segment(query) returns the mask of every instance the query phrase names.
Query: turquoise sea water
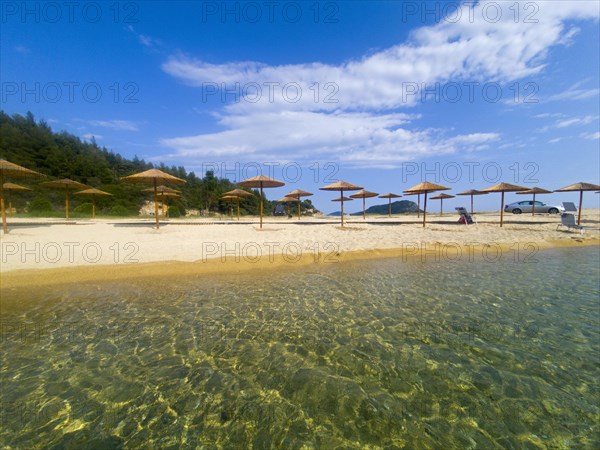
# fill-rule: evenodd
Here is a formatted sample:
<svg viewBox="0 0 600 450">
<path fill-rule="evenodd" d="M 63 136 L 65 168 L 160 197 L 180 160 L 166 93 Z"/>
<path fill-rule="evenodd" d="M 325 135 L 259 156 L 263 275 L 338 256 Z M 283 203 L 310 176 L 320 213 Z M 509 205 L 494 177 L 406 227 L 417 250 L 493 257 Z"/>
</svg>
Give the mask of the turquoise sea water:
<svg viewBox="0 0 600 450">
<path fill-rule="evenodd" d="M 493 262 L 481 259 L 450 262 L 386 260 L 336 264 L 255 274 L 118 282 L 2 292 L 2 326 L 0 384 L 1 417 L 0 448 L 80 449 L 85 448 L 257 448 L 418 448 L 460 449 L 527 448 L 600 448 L 600 258 L 597 247 L 548 250 L 527 258 L 510 253 Z"/>
</svg>

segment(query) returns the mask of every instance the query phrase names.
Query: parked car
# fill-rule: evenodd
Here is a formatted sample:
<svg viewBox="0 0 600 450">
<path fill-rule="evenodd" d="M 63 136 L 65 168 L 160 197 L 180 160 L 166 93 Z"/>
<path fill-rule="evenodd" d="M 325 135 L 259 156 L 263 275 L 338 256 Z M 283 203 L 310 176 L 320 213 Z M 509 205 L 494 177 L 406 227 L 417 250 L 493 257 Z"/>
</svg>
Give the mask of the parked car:
<svg viewBox="0 0 600 450">
<path fill-rule="evenodd" d="M 533 208 L 533 201 L 521 201 L 506 205 L 505 204 L 504 211 L 507 212 L 511 212 L 514 214 L 531 213 Z M 535 204 L 535 213 L 543 213 L 556 214 L 561 213 L 565 211 L 564 207 L 560 206 L 548 205 L 542 202 L 536 201 Z"/>
</svg>

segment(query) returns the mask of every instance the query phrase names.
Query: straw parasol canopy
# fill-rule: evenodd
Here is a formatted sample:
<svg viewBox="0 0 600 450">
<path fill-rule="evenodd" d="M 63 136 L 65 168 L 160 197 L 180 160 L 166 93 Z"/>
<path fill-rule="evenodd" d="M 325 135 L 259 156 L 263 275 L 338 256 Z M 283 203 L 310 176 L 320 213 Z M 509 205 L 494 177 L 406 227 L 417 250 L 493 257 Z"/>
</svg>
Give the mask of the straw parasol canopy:
<svg viewBox="0 0 600 450">
<path fill-rule="evenodd" d="M 95 188 L 92 188 L 77 192 L 74 194 L 76 195 L 92 196 L 92 219 L 95 219 L 95 198 L 98 196 L 111 196 L 113 195 L 109 193 Z"/>
<path fill-rule="evenodd" d="M 444 215 L 443 214 L 443 201 L 444 199 L 455 198 L 455 196 L 443 193 L 436 196 L 430 198 L 436 200 L 436 199 L 440 199 L 440 216 Z"/>
<path fill-rule="evenodd" d="M 353 199 L 342 196 L 344 191 L 358 191 L 364 188 L 344 181 L 338 181 L 336 182 L 321 188 L 319 188 L 320 190 L 333 191 L 340 191 L 340 197 L 331 201 L 341 201 L 341 226 L 344 227 L 344 201 L 349 201 Z"/>
<path fill-rule="evenodd" d="M 526 191 L 517 192 L 518 195 L 533 195 L 532 212 L 532 216 L 534 216 L 535 210 L 535 200 L 536 194 L 549 194 L 553 192 L 539 187 L 538 187 L 534 187 L 534 188 L 527 189 Z"/>
<path fill-rule="evenodd" d="M 313 193 L 298 189 L 287 194 L 286 197 L 293 197 L 298 199 L 298 220 L 300 220 L 300 198 L 302 197 L 311 196 L 314 194 Z"/>
<path fill-rule="evenodd" d="M 146 171 L 120 178 L 123 181 L 132 183 L 153 184 L 156 228 L 159 229 L 158 206 L 158 187 L 159 183 L 178 184 L 184 184 L 187 182 L 180 178 L 171 175 L 157 169 L 151 169 Z"/>
<path fill-rule="evenodd" d="M 158 194 L 170 193 L 179 194 L 182 192 L 164 185 L 160 185 L 158 186 L 157 186 L 156 190 Z M 154 192 L 154 188 L 149 188 L 141 190 L 144 192 Z"/>
<path fill-rule="evenodd" d="M 583 195 L 583 191 L 596 191 L 600 189 L 600 185 L 590 184 L 592 183 L 579 182 L 559 189 L 554 192 L 561 192 L 578 191 L 580 192 L 579 207 L 578 215 L 577 224 L 580 225 L 581 219 L 581 215 Z"/>
<path fill-rule="evenodd" d="M 90 188 L 86 185 L 67 178 L 64 179 L 56 180 L 43 183 L 42 185 L 49 188 L 64 189 L 65 191 L 65 198 L 66 222 L 70 221 L 69 220 L 69 190 L 78 190 Z"/>
<path fill-rule="evenodd" d="M 44 177 L 42 174 L 2 159 L 0 159 L 0 207 L 1 211 L 3 232 L 7 234 L 9 230 L 7 225 L 4 198 L 4 179 L 9 178 Z"/>
<path fill-rule="evenodd" d="M 221 200 L 225 201 L 232 202 L 234 201 L 238 203 L 238 222 L 239 220 L 239 202 L 240 198 L 239 196 L 231 195 L 223 195 L 221 198 Z M 231 208 L 231 218 L 233 218 L 233 211 Z"/>
<path fill-rule="evenodd" d="M 4 183 L 2 187 L 4 191 L 12 191 L 16 192 L 33 191 L 30 188 L 20 185 L 8 182 Z M 9 199 L 9 203 L 8 210 L 11 211 L 12 209 L 12 205 L 10 197 Z"/>
<path fill-rule="evenodd" d="M 391 199 L 394 198 L 399 198 L 403 196 L 391 193 L 387 193 L 379 196 L 379 198 L 385 198 L 389 199 L 388 212 L 388 216 L 391 217 Z"/>
<path fill-rule="evenodd" d="M 366 190 L 363 189 L 358 192 L 349 196 L 352 198 L 357 199 L 362 198 L 363 202 L 363 220 L 366 220 L 366 208 L 365 199 L 368 198 L 377 197 L 378 193 L 373 192 Z"/>
<path fill-rule="evenodd" d="M 237 204 L 237 212 L 238 222 L 240 219 L 240 200 L 244 197 L 252 196 L 252 193 L 239 189 L 234 189 L 223 194 L 222 199 L 224 200 L 231 201 L 236 200 Z"/>
<path fill-rule="evenodd" d="M 231 191 L 229 191 L 224 193 L 223 196 L 230 196 L 243 197 L 252 196 L 252 193 L 241 189 L 235 189 Z"/>
<path fill-rule="evenodd" d="M 471 215 L 475 214 L 474 213 L 474 206 L 473 197 L 477 195 L 485 195 L 489 193 L 485 192 L 484 192 L 476 190 L 469 190 L 458 193 L 457 192 L 457 196 L 466 196 L 466 195 L 470 196 L 471 202 Z"/>
<path fill-rule="evenodd" d="M 260 227 L 262 230 L 263 216 L 263 188 L 273 188 L 280 187 L 285 185 L 285 183 L 263 175 L 250 178 L 237 183 L 239 186 L 247 188 L 260 188 Z"/>
<path fill-rule="evenodd" d="M 417 218 L 421 217 L 420 216 L 420 197 L 421 193 L 419 192 L 407 192 L 406 190 L 404 191 L 403 191 L 405 196 L 417 195 L 418 200 L 417 203 Z"/>
<path fill-rule="evenodd" d="M 503 225 L 504 205 L 504 196 L 505 192 L 514 192 L 523 191 L 527 190 L 527 188 L 520 186 L 507 183 L 500 183 L 491 187 L 481 190 L 481 192 L 487 192 L 485 193 L 496 192 L 500 192 L 501 194 L 500 222 L 500 227 L 504 226 Z"/>
<path fill-rule="evenodd" d="M 425 227 L 426 221 L 427 193 L 444 190 L 449 190 L 450 188 L 444 186 L 429 182 L 422 182 L 408 189 L 404 192 L 411 194 L 424 194 L 424 206 L 423 223 L 423 227 Z"/>
<path fill-rule="evenodd" d="M 289 203 L 297 202 L 299 203 L 300 202 L 299 198 L 296 198 L 288 196 L 285 196 L 280 199 L 277 200 L 277 202 L 284 203 L 288 203 L 288 212 L 287 210 L 288 216 L 290 216 L 290 212 Z"/>
<path fill-rule="evenodd" d="M 164 185 L 160 185 L 156 187 L 156 191 L 161 200 L 161 209 L 162 217 L 165 218 L 165 199 L 170 197 L 172 198 L 179 197 L 181 191 L 168 187 Z M 141 190 L 144 192 L 154 192 L 154 188 L 149 188 Z M 168 208 L 166 214 L 168 217 Z"/>
<path fill-rule="evenodd" d="M 29 188 L 24 186 L 13 183 L 7 182 L 3 184 L 3 188 L 4 190 L 13 191 L 30 191 L 33 190 Z"/>
<path fill-rule="evenodd" d="M 161 199 L 163 203 L 163 207 L 162 212 L 163 217 L 169 217 L 169 204 L 168 200 L 170 199 L 181 198 L 181 195 L 175 192 L 164 192 L 158 194 Z"/>
</svg>

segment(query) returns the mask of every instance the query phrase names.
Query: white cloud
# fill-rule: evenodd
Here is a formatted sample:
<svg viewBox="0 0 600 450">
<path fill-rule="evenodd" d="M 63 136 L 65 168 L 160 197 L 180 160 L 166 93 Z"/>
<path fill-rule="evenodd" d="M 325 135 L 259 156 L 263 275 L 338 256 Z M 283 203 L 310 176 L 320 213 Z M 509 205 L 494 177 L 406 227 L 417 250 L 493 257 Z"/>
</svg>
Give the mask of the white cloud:
<svg viewBox="0 0 600 450">
<path fill-rule="evenodd" d="M 585 100 L 590 98 L 597 97 L 600 93 L 600 89 L 596 88 L 581 88 L 585 81 L 579 82 L 570 87 L 566 90 L 557 94 L 552 95 L 547 98 L 546 101 L 575 100 Z"/>
<path fill-rule="evenodd" d="M 598 116 L 594 116 L 588 115 L 588 116 L 576 118 L 562 120 L 557 122 L 555 125 L 556 128 L 564 128 L 572 126 L 586 125 L 598 120 Z"/>
<path fill-rule="evenodd" d="M 238 115 L 221 117 L 220 123 L 227 126 L 227 130 L 217 133 L 161 140 L 161 144 L 176 149 L 176 154 L 170 155 L 175 159 L 181 158 L 195 160 L 256 160 L 269 161 L 276 160 L 283 162 L 309 160 L 338 160 L 353 165 L 363 164 L 377 166 L 385 164 L 391 168 L 401 162 L 424 156 L 472 150 L 477 146 L 497 140 L 500 136 L 495 133 L 478 133 L 447 137 L 443 131 L 429 130 L 412 131 L 405 128 L 412 116 L 398 113 L 379 115 L 364 113 L 341 113 L 325 114 L 310 112 L 288 112 L 277 113 L 268 112 L 249 116 Z M 281 155 L 281 148 L 285 148 L 285 156 Z"/>
<path fill-rule="evenodd" d="M 31 52 L 29 48 L 23 45 L 18 45 L 14 47 L 14 50 L 18 53 L 24 54 L 28 54 Z"/>
<path fill-rule="evenodd" d="M 222 99 L 223 111 L 217 118 L 224 131 L 214 133 L 165 139 L 161 142 L 175 151 L 173 158 L 203 158 L 207 156 L 238 158 L 274 157 L 279 159 L 328 155 L 341 161 L 391 166 L 398 162 L 425 156 L 481 149 L 500 136 L 495 131 L 453 136 L 436 130 L 419 129 L 414 126 L 415 117 L 399 114 L 398 110 L 415 106 L 421 98 L 410 91 L 449 82 L 493 82 L 506 83 L 539 74 L 543 70 L 547 53 L 551 47 L 569 43 L 577 32 L 574 28 L 566 29 L 565 20 L 598 19 L 598 6 L 596 2 L 576 1 L 536 2 L 535 22 L 517 20 L 505 13 L 499 21 L 482 20 L 481 12 L 490 1 L 483 1 L 474 6 L 462 4 L 461 20 L 455 23 L 445 21 L 415 30 L 408 41 L 378 52 L 336 65 L 317 62 L 274 66 L 254 61 L 241 61 L 216 64 L 180 53 L 173 54 L 161 65 L 164 71 L 188 85 L 201 88 L 204 95 L 219 101 L 222 87 L 237 89 L 243 98 L 235 103 L 230 96 Z M 471 13 L 480 19 L 470 21 Z M 287 93 L 281 89 L 288 85 Z M 584 96 L 590 93 L 575 93 Z"/>
<path fill-rule="evenodd" d="M 600 138 L 600 132 L 597 131 L 595 132 L 582 133 L 580 136 L 585 139 L 590 140 L 599 140 Z"/>
<path fill-rule="evenodd" d="M 91 120 L 86 122 L 93 126 L 98 126 L 107 128 L 115 130 L 130 131 L 139 131 L 138 125 L 134 122 L 125 120 Z"/>
<path fill-rule="evenodd" d="M 542 132 L 546 132 L 553 129 L 562 129 L 575 126 L 580 126 L 587 125 L 594 122 L 598 121 L 599 116 L 586 115 L 588 116 L 567 118 L 555 121 L 552 125 L 545 126 L 538 131 Z"/>
<path fill-rule="evenodd" d="M 534 116 L 534 118 L 556 118 L 565 117 L 565 114 L 561 113 L 542 113 Z"/>
<path fill-rule="evenodd" d="M 135 30 L 133 26 L 129 25 L 125 28 L 137 38 L 138 42 L 148 49 L 155 50 L 161 46 L 162 42 L 158 39 L 154 38 L 150 36 L 139 33 Z"/>
<path fill-rule="evenodd" d="M 93 137 L 96 140 L 103 139 L 104 136 L 102 135 L 90 133 L 89 133 L 82 135 L 82 137 L 87 140 L 92 140 Z"/>
</svg>

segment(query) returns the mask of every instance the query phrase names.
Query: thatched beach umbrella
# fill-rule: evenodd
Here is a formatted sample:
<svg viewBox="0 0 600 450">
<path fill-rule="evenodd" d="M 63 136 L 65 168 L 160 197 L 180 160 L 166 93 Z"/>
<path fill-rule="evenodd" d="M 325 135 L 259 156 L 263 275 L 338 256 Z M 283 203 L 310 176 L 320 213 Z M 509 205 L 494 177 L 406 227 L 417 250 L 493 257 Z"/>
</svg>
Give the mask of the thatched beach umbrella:
<svg viewBox="0 0 600 450">
<path fill-rule="evenodd" d="M 87 189 L 82 191 L 76 192 L 75 195 L 79 195 L 90 196 L 92 197 L 92 219 L 95 219 L 95 198 L 98 196 L 111 196 L 113 195 L 109 193 L 95 188 L 90 188 L 92 189 Z"/>
<path fill-rule="evenodd" d="M 238 213 L 239 211 L 239 202 L 240 198 L 239 196 L 229 195 L 223 195 L 220 199 L 224 201 L 231 202 L 237 202 L 238 204 Z M 230 215 L 233 220 L 233 208 L 230 208 Z M 239 220 L 239 214 L 238 216 L 238 222 Z"/>
<path fill-rule="evenodd" d="M 537 187 L 533 187 L 533 188 L 528 189 L 525 191 L 517 192 L 518 195 L 533 195 L 532 212 L 532 216 L 534 216 L 535 210 L 535 204 L 536 194 L 549 194 L 553 192 L 542 188 Z"/>
<path fill-rule="evenodd" d="M 341 214 L 342 218 L 342 227 L 343 225 L 343 214 L 344 216 L 343 207 L 343 203 L 346 201 L 351 201 L 355 200 L 349 197 L 341 196 L 330 200 L 333 202 L 341 202 L 342 206 Z"/>
<path fill-rule="evenodd" d="M 471 200 L 471 215 L 474 215 L 474 206 L 473 197 L 477 195 L 485 195 L 489 193 L 485 192 L 484 192 L 476 190 L 468 190 L 457 194 L 457 196 L 460 196 L 469 195 Z"/>
<path fill-rule="evenodd" d="M 424 205 L 423 224 L 424 228 L 426 224 L 426 221 L 427 193 L 432 192 L 443 190 L 449 190 L 450 188 L 433 183 L 429 182 L 422 182 L 403 192 L 411 194 L 424 194 Z"/>
<path fill-rule="evenodd" d="M 580 192 L 579 205 L 577 224 L 580 225 L 581 219 L 581 215 L 583 195 L 583 191 L 595 191 L 600 189 L 599 185 L 592 184 L 590 183 L 580 182 L 557 190 L 554 192 L 561 192 L 578 191 Z"/>
<path fill-rule="evenodd" d="M 418 200 L 417 203 L 417 218 L 420 218 L 420 197 L 421 193 L 419 192 L 410 192 L 406 190 L 404 191 L 403 191 L 405 196 L 416 195 Z"/>
<path fill-rule="evenodd" d="M 4 183 L 3 184 L 3 190 L 6 191 L 21 192 L 28 191 L 32 191 L 32 189 L 16 184 L 8 182 Z M 9 199 L 9 203 L 8 210 L 11 211 L 12 209 L 12 205 L 10 197 Z"/>
<path fill-rule="evenodd" d="M 379 196 L 379 198 L 385 198 L 389 199 L 388 210 L 388 216 L 391 217 L 391 199 L 394 198 L 399 198 L 403 196 L 391 193 L 387 193 Z"/>
<path fill-rule="evenodd" d="M 163 219 L 165 216 L 165 199 L 170 196 L 164 194 L 175 194 L 178 198 L 181 191 L 168 187 L 164 185 L 159 185 L 156 189 L 157 194 L 161 200 L 161 212 Z M 154 188 L 149 188 L 141 190 L 144 192 L 154 192 Z"/>
<path fill-rule="evenodd" d="M 348 201 L 353 200 L 343 196 L 343 192 L 348 191 L 358 191 L 364 188 L 344 181 L 338 181 L 336 182 L 321 188 L 319 188 L 320 190 L 335 191 L 340 191 L 340 197 L 332 201 L 341 201 L 341 226 L 344 227 L 344 201 Z"/>
<path fill-rule="evenodd" d="M 177 193 L 167 192 L 162 192 L 164 193 L 159 193 L 159 198 L 161 199 L 162 205 L 162 212 L 163 218 L 165 217 L 169 218 L 169 199 L 181 198 L 181 195 Z"/>
<path fill-rule="evenodd" d="M 42 185 L 49 188 L 64 189 L 65 191 L 65 211 L 66 222 L 70 221 L 69 220 L 69 190 L 80 190 L 90 188 L 86 185 L 67 178 L 63 179 L 57 180 L 42 183 Z"/>
<path fill-rule="evenodd" d="M 443 214 L 443 201 L 444 199 L 455 198 L 455 196 L 443 193 L 436 196 L 430 198 L 434 200 L 440 199 L 440 216 L 444 215 Z"/>
<path fill-rule="evenodd" d="M 369 191 L 363 189 L 358 192 L 349 196 L 352 198 L 357 199 L 362 198 L 363 202 L 363 220 L 366 220 L 366 208 L 365 199 L 368 198 L 377 197 L 378 193 L 373 192 Z"/>
<path fill-rule="evenodd" d="M 263 188 L 273 188 L 280 187 L 285 185 L 285 183 L 263 175 L 260 175 L 237 183 L 239 186 L 247 188 L 260 188 L 260 228 L 262 228 L 263 218 Z"/>
<path fill-rule="evenodd" d="M 240 219 L 240 200 L 244 197 L 252 196 L 252 193 L 239 189 L 234 189 L 234 190 L 224 193 L 222 199 L 226 200 L 230 200 L 230 201 L 235 199 L 237 202 L 237 212 L 238 222 Z"/>
<path fill-rule="evenodd" d="M 505 192 L 515 192 L 527 190 L 527 188 L 520 186 L 510 184 L 506 183 L 500 183 L 494 186 L 481 190 L 481 192 L 500 192 L 501 194 L 500 222 L 500 227 L 504 226 L 503 225 L 504 205 L 504 198 Z"/>
<path fill-rule="evenodd" d="M 0 206 L 2 221 L 3 233 L 8 234 L 8 227 L 6 219 L 6 215 L 4 199 L 4 178 L 9 178 L 44 177 L 42 174 L 18 165 L 0 158 Z"/>
<path fill-rule="evenodd" d="M 120 178 L 123 181 L 134 183 L 153 184 L 154 199 L 156 228 L 159 229 L 158 204 L 158 190 L 157 190 L 159 183 L 178 184 L 184 184 L 187 182 L 180 178 L 171 175 L 157 169 L 151 169 L 146 171 Z"/>
<path fill-rule="evenodd" d="M 300 202 L 299 198 L 292 197 L 288 196 L 284 196 L 283 198 L 277 200 L 277 202 L 283 203 L 287 203 L 288 204 L 287 213 L 289 217 L 291 215 L 289 203 L 297 202 L 299 203 Z"/>
<path fill-rule="evenodd" d="M 298 219 L 299 221 L 301 217 L 300 214 L 300 197 L 312 196 L 313 194 L 309 192 L 301 190 L 298 189 L 293 191 L 288 194 L 286 194 L 286 197 L 293 197 L 298 199 Z"/>
</svg>

